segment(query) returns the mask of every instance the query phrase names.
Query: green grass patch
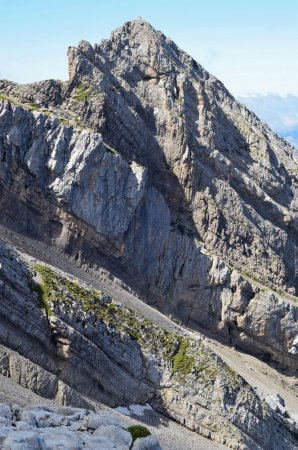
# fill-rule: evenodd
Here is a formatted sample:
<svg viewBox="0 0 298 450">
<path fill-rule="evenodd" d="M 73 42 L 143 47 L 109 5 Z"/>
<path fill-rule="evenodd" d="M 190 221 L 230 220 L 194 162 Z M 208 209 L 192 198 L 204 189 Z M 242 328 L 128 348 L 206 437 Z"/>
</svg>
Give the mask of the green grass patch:
<svg viewBox="0 0 298 450">
<path fill-rule="evenodd" d="M 145 427 L 141 425 L 136 425 L 128 428 L 127 429 L 130 433 L 134 442 L 136 439 L 140 438 L 144 438 L 151 435 L 150 431 Z"/>
<path fill-rule="evenodd" d="M 109 146 L 108 144 L 104 143 L 103 144 L 107 152 L 112 154 L 115 155 L 117 154 L 116 150 Z"/>
<path fill-rule="evenodd" d="M 49 314 L 51 313 L 50 308 L 53 303 L 62 300 L 67 303 L 71 303 L 75 299 L 80 301 L 84 310 L 87 311 L 95 307 L 100 298 L 100 294 L 94 295 L 94 291 L 90 291 L 67 279 L 57 274 L 48 267 L 41 264 L 36 264 L 34 267 L 35 271 L 41 276 L 41 283 L 39 284 L 31 280 L 31 285 L 35 286 L 34 289 L 37 293 L 40 306 Z"/>
<path fill-rule="evenodd" d="M 189 341 L 183 337 L 179 337 L 179 346 L 178 350 L 174 355 L 172 358 L 172 369 L 174 374 L 178 373 L 183 376 L 185 376 L 189 373 L 191 372 L 195 365 L 195 361 L 194 357 L 190 356 L 189 356 L 188 352 L 189 348 Z"/>
<path fill-rule="evenodd" d="M 16 106 L 19 106 L 28 110 L 32 112 L 35 111 L 40 112 L 48 116 L 48 117 L 52 114 L 48 111 L 45 111 L 38 108 L 36 104 L 32 103 L 26 104 L 28 103 L 21 103 L 11 98 L 6 95 L 0 94 L 0 99 L 8 102 Z"/>
<path fill-rule="evenodd" d="M 114 303 L 102 301 L 102 293 L 94 289 L 90 290 L 56 273 L 48 267 L 41 264 L 35 264 L 34 269 L 39 275 L 41 279 L 40 284 L 31 279 L 29 284 L 30 290 L 36 292 L 39 306 L 46 311 L 48 315 L 53 315 L 52 307 L 55 302 L 62 302 L 69 306 L 74 301 L 78 301 L 81 305 L 83 312 L 93 312 L 97 318 L 110 325 L 118 331 L 127 333 L 132 339 L 137 340 L 142 339 L 142 330 L 151 325 L 151 321 L 147 320 L 142 321 L 131 308 L 122 308 Z"/>
<path fill-rule="evenodd" d="M 84 84 L 85 83 L 80 83 L 78 87 L 76 89 L 73 98 L 78 101 L 84 101 L 93 95 L 93 88 Z"/>
<path fill-rule="evenodd" d="M 241 380 L 237 373 L 215 357 L 206 347 L 203 343 L 186 337 L 180 336 L 155 326 L 151 320 L 145 319 L 130 308 L 119 305 L 104 297 L 100 291 L 81 286 L 75 282 L 64 277 L 43 264 L 35 264 L 34 269 L 39 275 L 39 284 L 34 280 L 29 281 L 29 289 L 35 293 L 39 307 L 43 309 L 49 317 L 55 313 L 55 302 L 62 303 L 67 308 L 74 302 L 80 305 L 80 312 L 77 317 L 78 322 L 82 320 L 82 312 L 92 312 L 91 319 L 95 321 L 99 320 L 107 325 L 107 332 L 124 334 L 128 338 L 138 342 L 145 356 L 156 357 L 172 372 L 172 376 L 181 383 L 196 382 L 203 384 L 214 383 L 217 377 L 221 377 L 227 385 L 234 389 L 241 387 Z"/>
<path fill-rule="evenodd" d="M 70 121 L 64 118 L 60 117 L 58 117 L 59 122 L 64 126 L 71 126 L 71 125 Z"/>
<path fill-rule="evenodd" d="M 18 105 L 18 103 L 12 99 L 5 95 L 1 94 L 0 95 L 0 99 L 6 101 L 15 105 Z"/>
</svg>

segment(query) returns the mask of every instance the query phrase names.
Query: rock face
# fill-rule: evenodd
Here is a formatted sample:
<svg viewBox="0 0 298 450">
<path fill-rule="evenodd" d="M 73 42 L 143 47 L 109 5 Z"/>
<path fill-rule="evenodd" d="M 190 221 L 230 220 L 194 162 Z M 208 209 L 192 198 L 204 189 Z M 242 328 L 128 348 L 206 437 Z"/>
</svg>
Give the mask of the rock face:
<svg viewBox="0 0 298 450">
<path fill-rule="evenodd" d="M 277 136 L 253 114 L 236 102 L 219 81 L 212 76 L 167 38 L 144 21 L 139 20 L 128 23 L 114 32 L 111 38 L 94 47 L 83 40 L 76 48 L 69 48 L 70 82 L 63 85 L 53 81 L 21 87 L 3 81 L 0 86 L 1 90 L 21 101 L 36 102 L 39 107 L 57 111 L 70 122 L 77 122 L 101 133 L 105 142 L 113 147 L 129 162 L 135 161 L 148 169 L 151 184 L 160 192 L 169 209 L 173 228 L 202 239 L 211 252 L 219 256 L 241 271 L 245 268 L 247 273 L 266 284 L 294 293 L 298 290 L 295 263 L 297 240 L 297 199 L 295 195 L 297 184 L 297 157 L 293 148 Z"/>
<path fill-rule="evenodd" d="M 124 280 L 149 302 L 181 321 L 194 327 L 198 324 L 222 335 L 227 341 L 231 341 L 245 349 L 268 357 L 284 367 L 297 370 L 296 338 L 297 334 L 297 304 L 294 298 L 266 287 L 242 272 L 232 269 L 219 257 L 211 254 L 195 234 L 173 219 L 173 213 L 164 196 L 153 183 L 150 169 L 133 162 L 129 163 L 104 142 L 101 135 L 88 130 L 61 125 L 56 117 L 34 112 L 4 101 L 0 107 L 0 134 L 2 138 L 0 176 L 2 223 L 17 231 L 61 248 L 80 264 L 86 264 L 92 267 L 103 266 Z"/>
<path fill-rule="evenodd" d="M 256 391 L 231 369 L 201 341 L 175 335 L 157 327 L 149 320 L 145 320 L 128 308 L 114 302 L 99 292 L 77 284 L 43 265 L 37 263 L 29 271 L 21 257 L 1 243 L 1 276 L 0 311 L 1 323 L 0 372 L 40 395 L 66 405 L 88 408 L 88 397 L 112 406 L 150 403 L 154 408 L 200 434 L 236 449 L 297 450 L 297 430 L 295 421 L 282 410 L 271 405 L 269 401 L 259 396 Z M 53 415 L 31 419 L 27 412 L 21 421 L 31 421 L 30 426 L 49 427 L 65 425 L 60 416 Z M 94 432 L 97 439 L 112 439 L 115 429 L 110 428 Z M 86 420 L 87 427 L 93 430 L 99 427 L 100 417 L 90 414 Z M 30 433 L 26 438 L 35 442 L 38 437 L 21 422 L 22 431 Z M 7 445 L 11 445 L 18 436 L 13 433 L 7 437 Z M 102 425 L 112 427 L 118 425 L 111 421 Z M 117 436 L 117 446 L 126 435 Z M 65 433 L 65 440 L 76 437 Z M 47 428 L 47 439 L 53 436 Z M 3 414 L 8 414 L 4 407 Z"/>
<path fill-rule="evenodd" d="M 24 86 L 0 80 L 0 223 L 14 231 L 52 246 L 79 265 L 91 269 L 95 276 L 102 267 L 122 281 L 147 302 L 189 327 L 202 327 L 245 350 L 267 358 L 283 369 L 297 375 L 298 363 L 297 318 L 297 185 L 297 155 L 294 149 L 232 97 L 222 84 L 167 38 L 144 21 L 138 20 L 126 24 L 94 48 L 85 40 L 68 52 L 70 81 L 63 83 L 51 80 Z M 200 343 L 186 341 L 167 335 L 148 324 L 144 328 L 133 314 L 115 307 L 96 306 L 96 299 L 69 291 L 69 285 L 52 275 L 70 296 L 70 302 L 59 288 L 54 302 L 36 287 L 47 274 L 43 269 L 35 281 L 30 271 L 5 245 L 1 243 L 0 308 L 1 371 L 44 396 L 85 407 L 83 396 L 92 396 L 113 405 L 150 402 L 190 428 L 238 448 L 294 449 L 293 424 L 276 409 L 272 408 Z M 80 369 L 82 358 L 88 367 Z"/>
</svg>

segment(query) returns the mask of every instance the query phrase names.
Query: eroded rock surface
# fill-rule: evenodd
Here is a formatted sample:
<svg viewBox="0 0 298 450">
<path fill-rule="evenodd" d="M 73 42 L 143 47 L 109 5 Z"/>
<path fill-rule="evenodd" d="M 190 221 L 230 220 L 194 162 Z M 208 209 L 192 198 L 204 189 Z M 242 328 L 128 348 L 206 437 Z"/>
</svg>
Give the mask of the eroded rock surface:
<svg viewBox="0 0 298 450">
<path fill-rule="evenodd" d="M 103 267 L 122 280 L 149 303 L 191 326 L 202 326 L 249 351 L 271 358 L 283 367 L 297 369 L 297 298 L 293 296 L 297 290 L 297 157 L 294 148 L 278 137 L 243 106 L 237 103 L 220 82 L 207 72 L 172 42 L 145 22 L 138 20 L 127 24 L 94 48 L 84 41 L 69 50 L 71 80 L 65 83 L 50 81 L 23 86 L 4 81 L 0 83 L 2 97 L 0 113 L 0 156 L 1 222 L 9 227 L 61 249 L 78 263 L 94 268 Z"/>
<path fill-rule="evenodd" d="M 113 301 L 101 293 L 76 282 L 39 263 L 34 263 L 30 269 L 24 263 L 22 257 L 1 242 L 2 286 L 0 308 L 1 326 L 0 369 L 2 374 L 10 377 L 23 386 L 47 398 L 54 399 L 62 404 L 88 408 L 88 397 L 112 406 L 150 403 L 155 409 L 202 435 L 237 449 L 296 449 L 296 423 L 278 408 L 273 409 L 263 397 L 223 362 L 200 338 L 196 340 L 176 335 L 157 327 L 149 320 L 143 318 L 130 309 Z M 59 411 L 48 420 L 35 414 L 35 421 L 45 427 L 60 421 Z M 91 414 L 86 418 L 89 429 L 97 428 L 99 417 Z M 34 421 L 26 412 L 19 425 L 23 426 L 23 420 Z M 116 423 L 102 421 L 104 426 L 114 427 Z M 103 439 L 100 432 L 97 439 Z"/>
<path fill-rule="evenodd" d="M 229 343 L 267 359 L 289 374 L 298 375 L 297 304 L 297 152 L 228 93 L 223 85 L 166 37 L 141 19 L 126 24 L 94 48 L 85 40 L 68 52 L 70 80 L 64 83 L 51 80 L 24 86 L 0 80 L 0 222 L 11 230 L 60 250 L 61 257 L 70 259 L 96 276 L 102 268 L 125 284 L 145 301 L 192 328 L 202 327 Z M 279 402 L 263 398 L 199 340 L 191 340 L 170 334 L 126 308 L 85 287 L 76 287 L 56 272 L 41 266 L 28 268 L 20 256 L 0 242 L 0 372 L 47 398 L 86 408 L 87 396 L 114 406 L 148 402 L 191 429 L 234 448 L 279 450 L 297 448 L 296 418 L 288 416 Z M 41 438 L 25 430 L 32 446 Z"/>
<path fill-rule="evenodd" d="M 128 450 L 132 448 L 142 449 L 161 450 L 157 439 L 151 435 L 147 438 L 139 437 L 133 441 L 129 424 L 110 412 L 105 411 L 92 415 L 94 425 L 96 419 L 96 426 L 89 426 L 91 412 L 87 409 L 55 407 L 51 408 L 44 406 L 33 406 L 22 408 L 17 405 L 0 404 L 0 445 L 3 450 L 55 450 L 59 449 L 78 450 L 84 449 L 95 450 L 101 449 L 106 450 Z"/>
</svg>

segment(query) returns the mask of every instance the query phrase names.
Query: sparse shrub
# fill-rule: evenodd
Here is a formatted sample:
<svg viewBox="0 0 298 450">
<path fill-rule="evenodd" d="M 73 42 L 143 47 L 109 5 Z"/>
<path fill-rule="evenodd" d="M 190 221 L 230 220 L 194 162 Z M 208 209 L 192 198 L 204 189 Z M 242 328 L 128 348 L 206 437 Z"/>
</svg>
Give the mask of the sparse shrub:
<svg viewBox="0 0 298 450">
<path fill-rule="evenodd" d="M 141 425 L 134 425 L 136 426 L 132 426 L 127 429 L 130 433 L 134 442 L 135 440 L 139 438 L 143 438 L 148 436 L 151 435 L 150 431 L 145 427 Z"/>
</svg>

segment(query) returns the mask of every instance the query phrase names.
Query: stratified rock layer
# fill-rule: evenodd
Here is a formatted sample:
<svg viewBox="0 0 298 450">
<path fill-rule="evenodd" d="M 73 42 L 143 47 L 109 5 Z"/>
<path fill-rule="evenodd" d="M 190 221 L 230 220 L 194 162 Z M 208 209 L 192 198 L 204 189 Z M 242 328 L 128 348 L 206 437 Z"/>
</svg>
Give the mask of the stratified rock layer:
<svg viewBox="0 0 298 450">
<path fill-rule="evenodd" d="M 230 368 L 201 341 L 179 336 L 156 327 L 152 322 L 141 317 L 128 308 L 113 302 L 101 293 L 79 285 L 43 265 L 35 264 L 32 273 L 14 251 L 1 244 L 0 336 L 2 344 L 0 348 L 0 372 L 40 395 L 66 405 L 70 404 L 79 407 L 88 407 L 88 397 L 112 406 L 150 403 L 154 408 L 200 434 L 237 449 L 292 450 L 297 449 L 297 424 L 279 409 L 273 408 L 248 384 Z"/>
<path fill-rule="evenodd" d="M 81 264 L 91 267 L 104 266 L 129 284 L 151 303 L 185 323 L 195 326 L 199 324 L 252 352 L 266 355 L 274 361 L 290 369 L 297 369 L 297 303 L 291 298 L 266 288 L 247 276 L 232 269 L 220 258 L 207 254 L 205 245 L 180 225 L 174 225 L 171 211 L 162 193 L 150 182 L 150 171 L 134 162 L 129 164 L 118 154 L 114 152 L 104 143 L 100 134 L 90 131 L 61 125 L 57 118 L 3 102 L 0 108 L 1 163 L 0 170 L 2 223 L 13 229 L 58 247 Z"/>
<path fill-rule="evenodd" d="M 81 267 L 88 268 L 96 275 L 103 268 L 126 284 L 142 299 L 191 328 L 202 327 L 231 343 L 267 359 L 295 376 L 298 368 L 297 313 L 297 178 L 298 168 L 296 151 L 230 95 L 222 84 L 167 38 L 144 21 L 138 20 L 126 24 L 94 48 L 85 40 L 68 52 L 70 80 L 64 83 L 51 80 L 24 86 L 0 80 L 0 222 L 11 230 L 54 247 Z M 90 293 L 82 299 L 70 293 L 62 279 L 58 280 L 70 297 L 59 291 L 53 303 L 37 287 L 42 280 L 31 278 L 30 271 L 1 243 L 0 310 L 1 372 L 42 395 L 85 407 L 83 395 L 93 397 L 111 404 L 150 402 L 189 428 L 237 448 L 294 449 L 295 421 L 283 415 L 281 406 L 274 410 L 200 342 L 184 340 L 145 324 L 133 313 L 112 305 L 111 309 L 90 300 Z"/>
<path fill-rule="evenodd" d="M 82 41 L 77 48 L 69 48 L 70 82 L 63 84 L 52 81 L 23 86 L 2 81 L 0 89 L 23 102 L 34 102 L 39 107 L 55 111 L 70 123 L 78 123 L 101 133 L 105 142 L 115 149 L 129 162 L 135 161 L 148 169 L 150 182 L 162 195 L 169 209 L 173 229 L 178 229 L 194 238 L 201 238 L 211 252 L 225 259 L 229 264 L 266 284 L 295 293 L 297 289 L 297 192 L 297 157 L 294 148 L 278 137 L 252 113 L 235 101 L 222 84 L 167 38 L 144 21 L 139 20 L 128 23 L 113 33 L 111 37 L 93 48 L 88 42 Z M 151 290 L 157 289 L 168 295 L 164 285 L 152 269 L 150 273 Z M 184 266 L 181 261 L 178 271 Z"/>
</svg>

